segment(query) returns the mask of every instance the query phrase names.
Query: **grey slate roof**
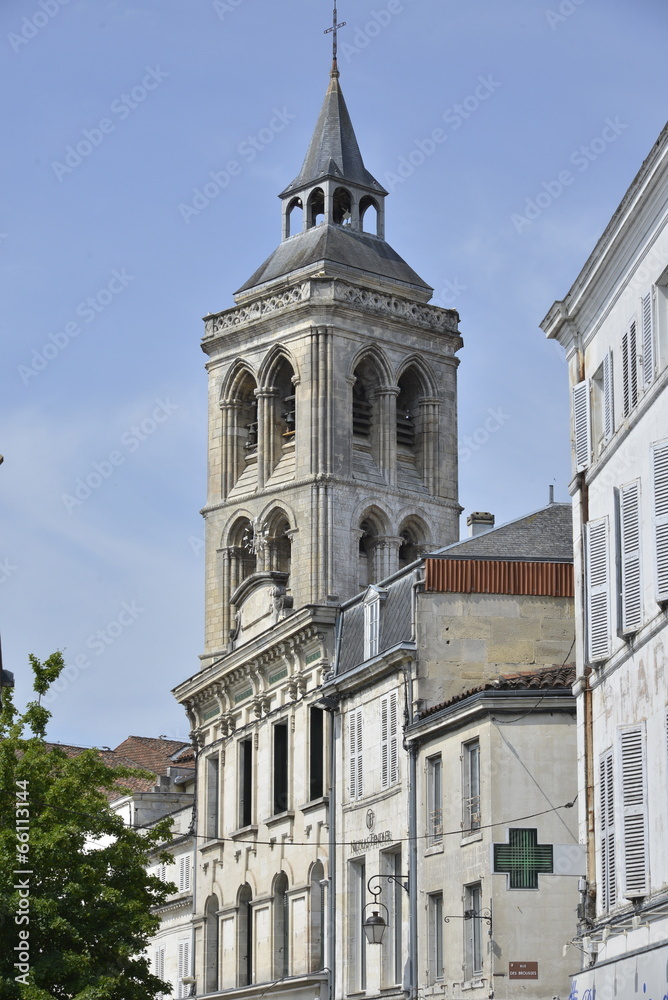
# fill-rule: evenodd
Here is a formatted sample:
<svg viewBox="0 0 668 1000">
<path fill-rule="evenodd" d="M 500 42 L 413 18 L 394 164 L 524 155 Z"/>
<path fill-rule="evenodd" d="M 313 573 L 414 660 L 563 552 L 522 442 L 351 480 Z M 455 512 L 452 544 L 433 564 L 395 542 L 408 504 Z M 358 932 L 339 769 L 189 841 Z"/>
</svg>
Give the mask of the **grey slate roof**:
<svg viewBox="0 0 668 1000">
<path fill-rule="evenodd" d="M 462 557 L 514 558 L 568 560 L 573 560 L 573 543 L 572 510 L 570 503 L 553 503 L 538 511 L 488 531 L 438 550 L 434 554 L 447 556 Z"/>
<path fill-rule="evenodd" d="M 303 188 L 328 176 L 339 177 L 371 189 L 383 194 L 387 193 L 365 167 L 362 158 L 347 107 L 339 85 L 339 72 L 333 67 L 329 85 L 299 176 L 283 191 L 281 197 Z"/>
<path fill-rule="evenodd" d="M 270 256 L 235 294 L 244 292 L 254 287 L 303 269 L 317 265 L 326 271 L 328 264 L 358 271 L 360 277 L 365 274 L 387 278 L 432 294 L 433 290 L 383 239 L 342 226 L 323 223 L 282 242 Z"/>
</svg>

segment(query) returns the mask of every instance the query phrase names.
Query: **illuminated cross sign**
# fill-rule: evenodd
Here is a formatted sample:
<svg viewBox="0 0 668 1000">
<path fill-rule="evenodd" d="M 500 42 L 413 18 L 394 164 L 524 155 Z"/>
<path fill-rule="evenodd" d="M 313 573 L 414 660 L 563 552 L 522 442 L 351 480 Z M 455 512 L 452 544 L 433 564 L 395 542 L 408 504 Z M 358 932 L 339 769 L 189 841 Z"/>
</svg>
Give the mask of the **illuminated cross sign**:
<svg viewBox="0 0 668 1000">
<path fill-rule="evenodd" d="M 508 887 L 512 889 L 538 889 L 538 874 L 553 873 L 553 845 L 538 845 L 537 829 L 510 829 L 507 844 L 493 844 L 494 858 L 494 872 L 508 874 Z"/>
</svg>

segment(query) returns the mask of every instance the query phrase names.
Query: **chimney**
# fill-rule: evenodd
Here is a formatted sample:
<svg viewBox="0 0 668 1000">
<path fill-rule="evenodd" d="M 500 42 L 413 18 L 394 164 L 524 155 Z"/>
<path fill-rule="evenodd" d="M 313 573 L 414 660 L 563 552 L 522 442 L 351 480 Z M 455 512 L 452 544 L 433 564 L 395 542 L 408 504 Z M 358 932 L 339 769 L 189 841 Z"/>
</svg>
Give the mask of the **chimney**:
<svg viewBox="0 0 668 1000">
<path fill-rule="evenodd" d="M 551 483 L 549 486 L 549 503 L 550 505 L 554 503 L 554 487 Z"/>
<path fill-rule="evenodd" d="M 494 528 L 495 520 L 494 515 L 488 512 L 472 512 L 467 519 L 467 525 L 469 528 L 469 537 L 473 537 L 486 532 Z"/>
</svg>

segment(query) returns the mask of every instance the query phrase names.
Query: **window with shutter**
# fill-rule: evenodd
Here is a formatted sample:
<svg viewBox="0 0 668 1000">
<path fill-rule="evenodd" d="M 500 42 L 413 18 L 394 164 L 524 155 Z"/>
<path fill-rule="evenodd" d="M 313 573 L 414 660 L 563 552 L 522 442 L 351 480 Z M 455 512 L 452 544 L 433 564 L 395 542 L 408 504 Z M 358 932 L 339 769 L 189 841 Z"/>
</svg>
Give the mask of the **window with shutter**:
<svg viewBox="0 0 668 1000">
<path fill-rule="evenodd" d="M 648 387 L 654 380 L 655 362 L 652 291 L 651 290 L 641 299 L 642 341 L 642 372 L 643 386 Z"/>
<path fill-rule="evenodd" d="M 396 783 L 398 779 L 398 699 L 397 692 L 393 692 L 381 698 L 380 708 L 381 714 L 381 784 L 384 789 Z"/>
<path fill-rule="evenodd" d="M 178 941 L 178 972 L 177 995 L 179 999 L 190 995 L 190 985 L 182 983 L 183 978 L 190 975 L 190 940 Z"/>
<path fill-rule="evenodd" d="M 668 442 L 653 447 L 654 524 L 657 592 L 657 601 L 661 602 L 668 601 Z"/>
<path fill-rule="evenodd" d="M 601 756 L 599 764 L 600 796 L 600 863 L 601 867 L 600 892 L 600 901 L 601 909 L 606 912 L 612 909 L 616 902 L 616 876 L 614 820 L 613 753 L 611 749 Z"/>
<path fill-rule="evenodd" d="M 640 628 L 642 621 L 642 604 L 640 550 L 640 481 L 637 480 L 620 488 L 617 493 L 619 524 L 620 556 L 621 630 L 624 634 L 634 633 Z"/>
<path fill-rule="evenodd" d="M 634 318 L 622 338 L 622 373 L 623 395 L 623 408 L 624 416 L 628 416 L 637 403 L 638 397 L 638 359 L 636 322 Z"/>
<path fill-rule="evenodd" d="M 164 980 L 165 970 L 165 946 L 162 945 L 155 948 L 154 953 L 154 974 L 159 978 Z"/>
<path fill-rule="evenodd" d="M 612 352 L 608 351 L 604 358 L 603 365 L 603 399 L 604 417 L 603 421 L 604 441 L 606 442 L 610 440 L 614 432 L 614 401 L 613 378 L 613 359 Z"/>
<path fill-rule="evenodd" d="M 363 795 L 363 739 L 362 730 L 363 724 L 362 707 L 349 712 L 348 716 L 349 734 L 349 761 L 350 799 L 360 799 Z"/>
<path fill-rule="evenodd" d="M 188 855 L 182 855 L 179 859 L 179 876 L 178 883 L 179 891 L 186 892 L 190 891 L 190 859 Z"/>
<path fill-rule="evenodd" d="M 610 654 L 609 599 L 608 523 L 607 517 L 590 523 L 586 526 L 587 570 L 587 614 L 588 636 L 588 658 L 592 663 L 606 659 Z"/>
<path fill-rule="evenodd" d="M 646 807 L 644 737 L 643 729 L 638 726 L 620 730 L 621 781 L 623 816 L 624 895 L 631 899 L 646 895 L 648 891 L 646 817 Z"/>
<path fill-rule="evenodd" d="M 588 378 L 573 387 L 572 394 L 574 439 L 576 471 L 582 471 L 589 466 L 591 458 L 591 425 L 590 402 L 590 383 Z"/>
</svg>

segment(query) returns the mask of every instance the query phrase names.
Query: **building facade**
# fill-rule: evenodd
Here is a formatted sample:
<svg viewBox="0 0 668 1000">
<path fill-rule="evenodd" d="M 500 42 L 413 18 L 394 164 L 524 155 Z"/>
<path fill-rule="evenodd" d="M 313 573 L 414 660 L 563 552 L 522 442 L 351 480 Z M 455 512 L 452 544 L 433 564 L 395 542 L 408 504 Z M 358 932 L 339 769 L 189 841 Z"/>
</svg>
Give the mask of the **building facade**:
<svg viewBox="0 0 668 1000">
<path fill-rule="evenodd" d="M 587 847 L 588 871 L 581 909 L 580 942 L 584 957 L 582 970 L 573 977 L 572 996 L 664 996 L 668 988 L 666 972 L 668 956 L 668 762 L 666 747 L 668 688 L 666 661 L 668 583 L 668 301 L 668 127 L 652 149 L 590 257 L 564 300 L 555 302 L 541 326 L 565 348 L 572 394 L 573 496 L 577 621 L 577 668 L 580 835 Z"/>
<path fill-rule="evenodd" d="M 427 305 L 433 291 L 384 240 L 385 192 L 364 165 L 333 63 L 325 99 L 299 176 L 281 193 L 283 242 L 236 294 L 233 308 L 206 318 L 203 343 L 209 375 L 209 454 L 207 502 L 205 647 L 200 670 L 174 690 L 188 714 L 198 748 L 193 977 L 196 995 L 317 997 L 331 991 L 338 925 L 332 896 L 334 788 L 329 765 L 335 732 L 321 686 L 334 661 L 338 603 L 414 560 L 418 552 L 458 537 L 456 394 L 457 351 L 461 345 L 457 312 Z"/>
</svg>

